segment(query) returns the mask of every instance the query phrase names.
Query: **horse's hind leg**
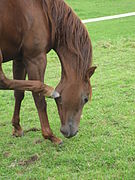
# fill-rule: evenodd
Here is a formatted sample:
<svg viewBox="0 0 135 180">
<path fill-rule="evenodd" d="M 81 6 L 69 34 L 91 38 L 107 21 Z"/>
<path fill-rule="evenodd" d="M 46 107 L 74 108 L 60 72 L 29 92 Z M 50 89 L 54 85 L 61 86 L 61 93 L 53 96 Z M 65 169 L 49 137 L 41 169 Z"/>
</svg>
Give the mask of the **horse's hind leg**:
<svg viewBox="0 0 135 180">
<path fill-rule="evenodd" d="M 23 99 L 24 94 L 23 90 L 22 92 L 20 91 L 15 91 L 15 108 L 13 117 L 12 122 L 12 123 L 14 127 L 13 131 L 13 135 L 18 136 L 22 136 L 23 132 L 19 123 L 20 120 L 19 117 L 20 108 L 22 99 Z M 14 70 L 13 71 L 14 79 L 25 79 L 25 74 L 26 74 L 24 69 L 24 65 L 22 65 L 21 60 L 19 66 L 17 66 L 17 62 L 16 64 L 14 60 L 14 67 L 13 65 L 14 69 L 13 67 Z M 2 67 L 2 63 L 3 59 L 2 58 L 2 53 L 0 49 L 0 88 L 4 89 L 2 88 L 6 85 L 7 81 L 6 83 L 7 80 L 3 72 Z"/>
<path fill-rule="evenodd" d="M 4 82 L 5 77 L 2 69 L 2 63 L 3 59 L 1 49 L 0 50 L 0 89 L 1 89 Z"/>
<path fill-rule="evenodd" d="M 12 120 L 13 130 L 13 135 L 17 137 L 19 137 L 23 135 L 23 131 L 20 125 L 20 113 L 21 103 L 24 97 L 24 91 L 20 91 L 16 90 L 14 91 L 15 103 L 14 112 Z M 13 75 L 14 79 L 20 80 L 24 80 L 26 77 L 26 71 L 23 63 L 21 59 L 17 60 L 14 60 L 13 63 Z"/>
</svg>

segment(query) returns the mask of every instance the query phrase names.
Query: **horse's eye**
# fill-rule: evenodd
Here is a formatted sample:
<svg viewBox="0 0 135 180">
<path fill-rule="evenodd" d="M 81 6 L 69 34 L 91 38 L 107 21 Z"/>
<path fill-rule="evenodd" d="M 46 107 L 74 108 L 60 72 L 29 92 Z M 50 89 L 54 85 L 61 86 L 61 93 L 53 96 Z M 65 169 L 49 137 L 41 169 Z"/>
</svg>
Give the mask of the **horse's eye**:
<svg viewBox="0 0 135 180">
<path fill-rule="evenodd" d="M 84 103 L 87 103 L 88 102 L 88 98 L 85 98 L 84 101 Z"/>
<path fill-rule="evenodd" d="M 88 97 L 84 97 L 83 99 L 83 103 L 86 104 L 88 101 Z"/>
</svg>

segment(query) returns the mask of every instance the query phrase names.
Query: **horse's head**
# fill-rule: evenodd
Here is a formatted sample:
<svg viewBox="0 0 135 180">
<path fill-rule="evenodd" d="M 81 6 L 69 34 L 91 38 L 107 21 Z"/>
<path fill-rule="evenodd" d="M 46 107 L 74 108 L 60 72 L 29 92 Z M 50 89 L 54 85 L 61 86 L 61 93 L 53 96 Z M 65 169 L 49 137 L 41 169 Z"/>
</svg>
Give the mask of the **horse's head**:
<svg viewBox="0 0 135 180">
<path fill-rule="evenodd" d="M 71 80 L 63 81 L 57 86 L 56 90 L 60 93 L 60 97 L 56 98 L 56 102 L 58 109 L 61 121 L 61 129 L 60 129 L 63 135 L 68 138 L 75 136 L 77 134 L 80 121 L 81 113 L 82 115 L 82 110 L 84 106 L 92 96 L 92 90 L 90 82 L 90 78 L 93 74 L 96 68 L 97 67 L 93 67 L 89 68 L 84 79 L 83 80 L 79 80 L 75 82 Z"/>
</svg>

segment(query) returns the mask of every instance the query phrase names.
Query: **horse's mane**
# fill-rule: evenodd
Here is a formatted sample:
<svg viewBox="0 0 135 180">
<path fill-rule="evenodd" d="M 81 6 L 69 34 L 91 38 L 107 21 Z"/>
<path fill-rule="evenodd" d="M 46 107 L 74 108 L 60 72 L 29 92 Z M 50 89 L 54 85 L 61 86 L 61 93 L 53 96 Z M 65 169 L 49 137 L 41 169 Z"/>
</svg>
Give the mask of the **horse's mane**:
<svg viewBox="0 0 135 180">
<path fill-rule="evenodd" d="M 47 11 L 50 20 L 52 25 L 51 27 L 52 29 L 52 40 L 54 43 L 54 49 L 57 49 L 62 46 L 66 46 L 73 53 L 77 56 L 77 60 L 78 62 L 77 64 L 81 67 L 77 67 L 80 69 L 82 75 L 86 74 L 87 69 L 91 66 L 92 62 L 92 47 L 88 32 L 83 24 L 73 11 L 64 1 L 65 0 L 42 0 L 45 13 Z"/>
</svg>

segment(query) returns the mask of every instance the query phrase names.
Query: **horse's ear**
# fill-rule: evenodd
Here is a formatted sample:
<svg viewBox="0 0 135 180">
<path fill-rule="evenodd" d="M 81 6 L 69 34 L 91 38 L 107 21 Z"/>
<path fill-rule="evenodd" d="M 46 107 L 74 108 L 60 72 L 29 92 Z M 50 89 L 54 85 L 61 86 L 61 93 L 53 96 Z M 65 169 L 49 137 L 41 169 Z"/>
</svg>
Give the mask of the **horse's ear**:
<svg viewBox="0 0 135 180">
<path fill-rule="evenodd" d="M 91 77 L 94 73 L 97 67 L 98 66 L 92 66 L 94 67 L 90 67 L 87 72 L 86 77 L 87 78 L 91 78 Z"/>
</svg>

